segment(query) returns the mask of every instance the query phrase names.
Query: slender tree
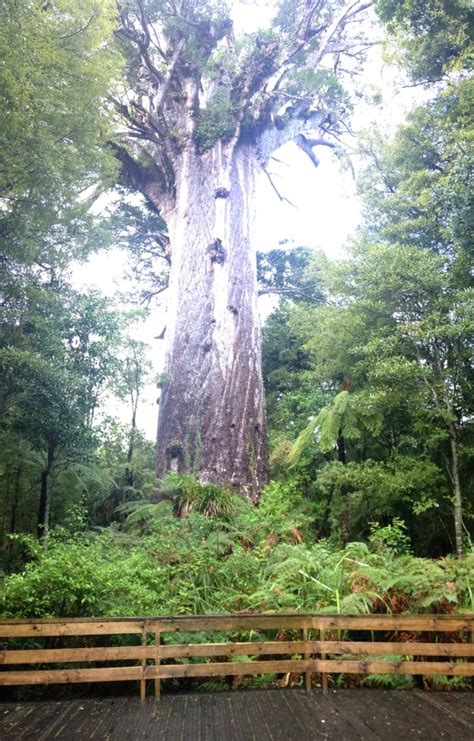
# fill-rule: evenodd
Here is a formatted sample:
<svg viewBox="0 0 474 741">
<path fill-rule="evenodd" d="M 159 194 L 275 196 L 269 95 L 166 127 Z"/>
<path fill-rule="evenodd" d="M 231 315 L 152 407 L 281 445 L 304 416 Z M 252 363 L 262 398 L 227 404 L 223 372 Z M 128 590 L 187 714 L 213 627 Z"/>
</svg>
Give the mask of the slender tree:
<svg viewBox="0 0 474 741">
<path fill-rule="evenodd" d="M 116 390 L 118 397 L 129 402 L 131 415 L 129 430 L 129 436 L 126 460 L 127 464 L 124 477 L 127 486 L 134 487 L 134 472 L 133 461 L 136 438 L 139 433 L 137 429 L 137 415 L 139 402 L 146 383 L 150 381 L 151 371 L 151 365 L 146 356 L 147 347 L 145 343 L 129 338 L 124 344 L 124 355 L 121 359 L 122 370 Z"/>
<path fill-rule="evenodd" d="M 123 167 L 124 182 L 141 192 L 167 223 L 170 241 L 170 291 L 167 330 L 166 371 L 168 379 L 161 396 L 157 453 L 157 473 L 160 478 L 169 470 L 196 472 L 200 480 L 229 485 L 256 500 L 266 476 L 267 462 L 264 399 L 261 371 L 261 339 L 257 308 L 256 266 L 253 222 L 256 174 L 265 169 L 273 153 L 286 142 L 295 141 L 317 166 L 316 146 L 334 147 L 346 119 L 349 105 L 338 76 L 361 56 L 368 43 L 357 30 L 370 1 L 309 0 L 279 3 L 271 29 L 235 38 L 228 4 L 201 0 L 132 0 L 120 3 L 120 35 L 129 52 L 130 89 L 117 105 L 127 123 L 127 132 L 114 146 Z"/>
</svg>

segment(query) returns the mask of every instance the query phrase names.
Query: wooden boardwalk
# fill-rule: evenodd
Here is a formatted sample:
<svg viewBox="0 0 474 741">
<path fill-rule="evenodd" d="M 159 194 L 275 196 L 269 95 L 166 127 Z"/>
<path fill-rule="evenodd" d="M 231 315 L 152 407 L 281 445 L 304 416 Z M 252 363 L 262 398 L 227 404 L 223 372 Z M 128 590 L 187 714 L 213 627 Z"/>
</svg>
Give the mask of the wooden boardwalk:
<svg viewBox="0 0 474 741">
<path fill-rule="evenodd" d="M 433 693 L 416 691 L 350 690 L 330 691 L 326 696 L 317 690 L 307 693 L 299 689 L 288 690 L 255 690 L 219 693 L 193 694 L 165 694 L 160 703 L 149 699 L 143 704 L 134 696 L 97 699 L 86 698 L 73 700 L 0 703 L 0 740 L 7 741 L 19 739 L 55 739 L 72 741 L 82 739 L 125 741 L 129 739 L 159 739 L 170 741 L 300 741 L 324 739 L 402 740 L 406 737 L 434 741 L 439 739 L 474 740 L 474 695 L 470 693 Z"/>
</svg>

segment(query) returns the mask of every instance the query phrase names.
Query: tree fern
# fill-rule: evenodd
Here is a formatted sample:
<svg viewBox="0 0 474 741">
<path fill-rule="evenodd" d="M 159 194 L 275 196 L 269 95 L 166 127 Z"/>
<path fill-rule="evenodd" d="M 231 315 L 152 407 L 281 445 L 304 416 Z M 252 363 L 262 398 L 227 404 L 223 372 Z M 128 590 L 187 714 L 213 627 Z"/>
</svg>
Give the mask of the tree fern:
<svg viewBox="0 0 474 741">
<path fill-rule="evenodd" d="M 332 403 L 322 408 L 318 414 L 299 435 L 286 458 L 287 465 L 292 466 L 298 462 L 311 443 L 316 443 L 321 452 L 330 452 L 336 444 L 339 437 L 343 437 L 348 440 L 357 440 L 361 437 L 363 429 L 372 434 L 378 434 L 382 423 L 382 417 L 377 405 L 375 397 L 369 395 L 365 392 L 350 394 L 348 390 L 343 390 L 335 396 Z"/>
<path fill-rule="evenodd" d="M 143 526 L 148 525 L 153 522 L 157 522 L 164 517 L 172 514 L 172 507 L 171 503 L 165 501 L 161 502 L 149 502 L 145 500 L 137 500 L 124 503 L 120 505 L 116 508 L 116 512 L 120 514 L 126 514 L 126 525 L 131 526 L 138 524 Z"/>
</svg>

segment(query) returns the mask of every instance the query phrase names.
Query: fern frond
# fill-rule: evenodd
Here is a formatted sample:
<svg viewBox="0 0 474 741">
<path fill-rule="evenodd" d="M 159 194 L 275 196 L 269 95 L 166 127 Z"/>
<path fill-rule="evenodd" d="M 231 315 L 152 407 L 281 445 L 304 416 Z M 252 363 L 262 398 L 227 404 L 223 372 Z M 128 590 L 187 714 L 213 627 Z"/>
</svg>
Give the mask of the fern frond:
<svg viewBox="0 0 474 741">
<path fill-rule="evenodd" d="M 301 458 L 309 446 L 309 444 L 313 441 L 318 422 L 319 414 L 315 419 L 311 420 L 305 429 L 300 433 L 288 454 L 286 458 L 286 463 L 289 467 L 295 465 Z"/>
</svg>

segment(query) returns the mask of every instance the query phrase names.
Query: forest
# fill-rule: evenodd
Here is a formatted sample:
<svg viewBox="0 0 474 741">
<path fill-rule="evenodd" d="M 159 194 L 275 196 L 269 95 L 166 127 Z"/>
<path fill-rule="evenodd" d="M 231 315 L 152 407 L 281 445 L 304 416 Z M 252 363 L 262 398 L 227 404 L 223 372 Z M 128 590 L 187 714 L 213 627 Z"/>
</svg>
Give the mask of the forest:
<svg viewBox="0 0 474 741">
<path fill-rule="evenodd" d="M 472 76 L 474 12 L 468 0 L 281 1 L 270 4 L 272 24 L 240 33 L 231 13 L 248 11 L 248 4 L 201 0 L 0 0 L 0 238 L 1 242 L 0 429 L 0 611 L 4 617 L 171 615 L 229 612 L 314 611 L 349 613 L 474 611 L 474 454 L 472 182 L 474 86 Z M 275 210 L 285 195 L 284 183 L 272 181 L 269 161 L 289 141 L 298 146 L 323 178 L 320 154 L 329 152 L 333 169 L 355 175 L 362 219 L 337 259 L 302 243 L 261 251 L 253 235 L 256 172 L 264 173 L 275 192 Z M 381 110 L 380 96 L 366 80 L 374 51 L 416 100 L 402 122 L 394 127 L 354 126 L 355 117 Z M 97 254 L 111 255 L 118 248 L 128 262 L 123 291 L 113 299 L 94 288 L 78 288 L 74 272 Z M 160 341 L 145 342 L 138 331 L 152 311 L 166 323 L 164 372 L 150 360 Z M 140 401 L 151 384 L 157 390 L 158 441 L 152 440 L 141 430 Z M 272 296 L 272 309 L 260 328 L 258 308 L 261 295 Z"/>
</svg>

